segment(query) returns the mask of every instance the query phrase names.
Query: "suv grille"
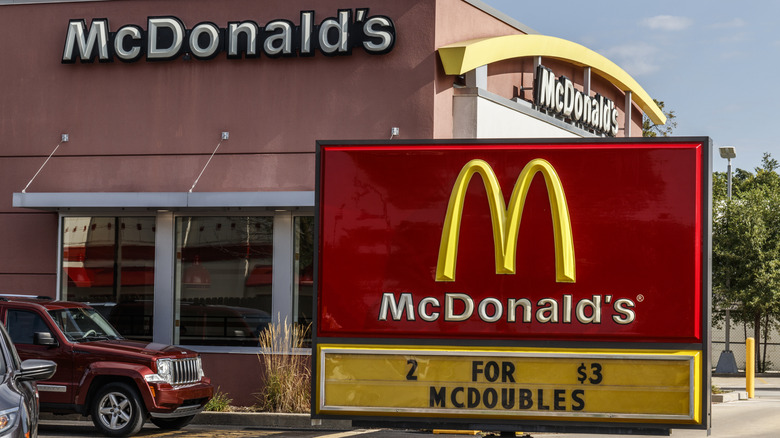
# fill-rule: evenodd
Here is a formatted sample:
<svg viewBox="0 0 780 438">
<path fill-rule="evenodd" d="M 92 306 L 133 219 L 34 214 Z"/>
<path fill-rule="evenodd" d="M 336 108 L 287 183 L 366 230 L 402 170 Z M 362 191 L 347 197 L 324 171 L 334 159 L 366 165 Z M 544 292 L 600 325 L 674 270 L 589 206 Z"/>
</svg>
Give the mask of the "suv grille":
<svg viewBox="0 0 780 438">
<path fill-rule="evenodd" d="M 178 385 L 198 382 L 202 373 L 200 360 L 197 358 L 190 358 L 176 359 L 172 360 L 173 382 L 174 385 Z"/>
</svg>

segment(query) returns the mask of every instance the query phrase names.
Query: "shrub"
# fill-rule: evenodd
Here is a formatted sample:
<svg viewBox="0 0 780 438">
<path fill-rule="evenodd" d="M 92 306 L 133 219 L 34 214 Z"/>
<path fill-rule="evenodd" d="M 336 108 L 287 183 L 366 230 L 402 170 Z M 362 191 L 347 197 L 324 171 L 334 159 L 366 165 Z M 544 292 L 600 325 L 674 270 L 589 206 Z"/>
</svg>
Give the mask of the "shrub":
<svg viewBox="0 0 780 438">
<path fill-rule="evenodd" d="M 284 322 L 273 323 L 260 333 L 259 340 L 261 351 L 258 357 L 265 369 L 265 387 L 256 395 L 259 406 L 262 410 L 276 412 L 305 413 L 310 412 L 311 377 L 310 363 L 310 356 L 300 351 L 303 347 L 310 327 L 306 327 L 296 324 L 288 324 L 286 317 Z"/>
<path fill-rule="evenodd" d="M 221 412 L 226 412 L 229 410 L 232 399 L 228 397 L 228 394 L 220 392 L 218 387 L 211 400 L 206 404 L 205 409 L 206 411 Z"/>
</svg>

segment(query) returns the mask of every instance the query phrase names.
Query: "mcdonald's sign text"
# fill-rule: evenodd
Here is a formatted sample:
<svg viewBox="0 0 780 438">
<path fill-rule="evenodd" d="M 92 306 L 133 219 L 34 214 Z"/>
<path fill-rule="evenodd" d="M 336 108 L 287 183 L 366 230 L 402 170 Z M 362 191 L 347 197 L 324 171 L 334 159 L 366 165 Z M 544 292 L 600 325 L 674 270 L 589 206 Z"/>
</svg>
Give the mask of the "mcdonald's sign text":
<svg viewBox="0 0 780 438">
<path fill-rule="evenodd" d="M 318 145 L 317 218 L 317 334 L 318 338 L 431 339 L 441 342 L 481 341 L 520 342 L 547 341 L 699 344 L 706 337 L 707 279 L 707 180 L 702 169 L 708 169 L 709 143 L 698 140 L 633 140 L 601 139 L 534 142 L 488 142 L 460 141 L 405 144 L 322 142 Z"/>
<path fill-rule="evenodd" d="M 382 295 L 378 321 L 413 321 L 418 317 L 424 321 L 435 322 L 441 318 L 450 322 L 465 321 L 474 316 L 487 323 L 493 323 L 504 319 L 511 323 L 558 323 L 569 324 L 576 322 L 583 324 L 600 324 L 602 320 L 602 302 L 609 305 L 612 320 L 617 324 L 630 324 L 635 321 L 634 303 L 631 299 L 597 295 L 574 302 L 572 295 L 565 295 L 559 300 L 555 298 L 543 298 L 534 303 L 526 298 L 508 298 L 505 303 L 496 298 L 488 297 L 477 303 L 469 295 L 461 293 L 446 293 L 443 301 L 435 297 L 425 297 L 418 300 L 416 305 L 412 293 L 402 293 L 397 297 L 391 292 Z"/>
</svg>

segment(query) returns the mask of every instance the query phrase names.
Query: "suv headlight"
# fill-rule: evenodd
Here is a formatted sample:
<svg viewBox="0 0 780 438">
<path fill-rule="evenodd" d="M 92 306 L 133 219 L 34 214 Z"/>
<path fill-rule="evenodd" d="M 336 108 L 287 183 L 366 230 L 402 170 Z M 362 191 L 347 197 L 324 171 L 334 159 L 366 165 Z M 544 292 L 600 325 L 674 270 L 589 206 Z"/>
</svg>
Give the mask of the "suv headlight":
<svg viewBox="0 0 780 438">
<path fill-rule="evenodd" d="M 146 382 L 155 383 L 161 383 L 163 382 L 171 384 L 173 383 L 173 378 L 172 363 L 171 359 L 164 358 L 156 360 L 157 374 L 150 374 L 145 376 Z"/>
<path fill-rule="evenodd" d="M 17 407 L 11 409 L 0 411 L 0 434 L 3 434 L 8 431 L 9 428 L 13 427 L 16 423 L 18 415 L 19 408 Z"/>
<path fill-rule="evenodd" d="M 198 380 L 202 379 L 205 375 L 204 370 L 203 372 L 202 361 L 200 355 L 198 355 L 196 359 L 198 376 Z"/>
</svg>

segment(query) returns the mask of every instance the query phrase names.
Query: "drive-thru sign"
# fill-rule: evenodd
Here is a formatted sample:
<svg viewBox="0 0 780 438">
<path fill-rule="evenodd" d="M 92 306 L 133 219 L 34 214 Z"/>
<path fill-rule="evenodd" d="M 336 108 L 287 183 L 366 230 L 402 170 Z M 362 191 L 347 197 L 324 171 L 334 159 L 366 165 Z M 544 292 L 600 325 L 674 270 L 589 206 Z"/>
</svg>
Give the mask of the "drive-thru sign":
<svg viewBox="0 0 780 438">
<path fill-rule="evenodd" d="M 499 430 L 623 430 L 656 432 L 678 427 L 707 429 L 709 424 L 710 225 L 711 145 L 708 138 L 672 138 L 660 140 L 518 140 L 381 143 L 325 142 L 318 143 L 316 319 L 314 341 L 312 414 L 314 418 L 348 417 L 357 423 L 484 428 Z"/>
</svg>

